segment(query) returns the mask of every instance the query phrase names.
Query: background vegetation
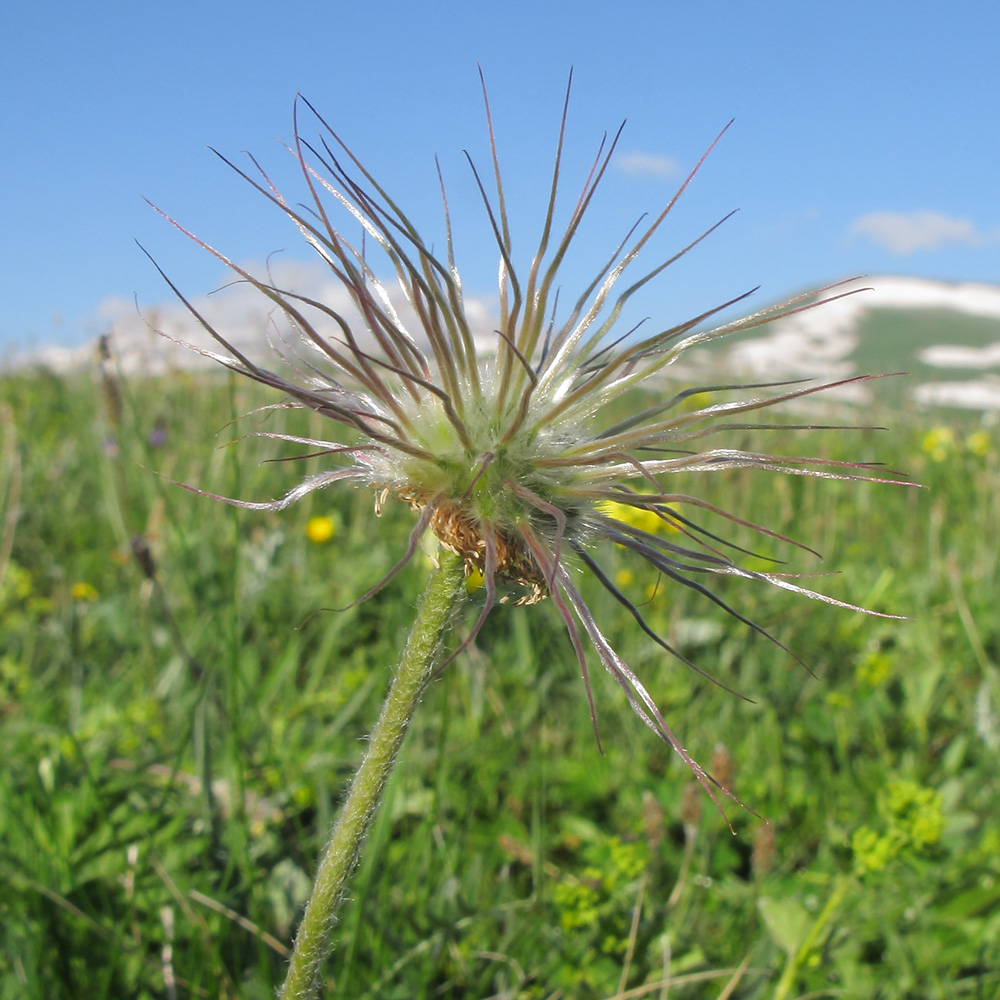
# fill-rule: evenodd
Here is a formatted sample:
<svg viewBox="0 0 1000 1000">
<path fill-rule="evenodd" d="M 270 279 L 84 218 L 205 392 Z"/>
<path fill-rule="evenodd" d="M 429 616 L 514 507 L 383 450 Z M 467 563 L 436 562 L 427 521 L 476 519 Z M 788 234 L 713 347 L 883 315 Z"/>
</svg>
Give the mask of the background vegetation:
<svg viewBox="0 0 1000 1000">
<path fill-rule="evenodd" d="M 598 752 L 569 642 L 551 606 L 498 608 L 476 642 L 426 694 L 345 909 L 328 978 L 335 996 L 525 998 L 862 996 L 891 998 L 988 997 L 1000 992 L 1000 624 L 997 617 L 1000 485 L 996 427 L 964 414 L 902 412 L 875 415 L 891 432 L 772 433 L 771 449 L 849 459 L 885 459 L 922 481 L 925 490 L 730 473 L 683 487 L 821 549 L 825 561 L 756 539 L 751 543 L 805 571 L 839 569 L 816 587 L 850 601 L 914 616 L 906 623 L 863 617 L 743 581 L 723 581 L 719 592 L 792 648 L 809 670 L 696 596 L 639 572 L 622 553 L 602 553 L 610 570 L 646 601 L 644 613 L 689 656 L 752 702 L 721 691 L 650 644 L 619 605 L 588 587 L 601 623 L 695 755 L 760 815 L 728 807 L 735 837 L 677 759 L 633 717 L 615 683 L 594 677 L 605 756 Z M 310 416 L 281 410 L 229 423 L 266 400 L 241 383 L 191 374 L 148 380 L 35 373 L 5 376 L 0 395 L 0 998 L 270 997 L 280 979 L 299 904 L 405 636 L 426 567 L 419 561 L 370 602 L 341 611 L 399 558 L 413 515 L 396 503 L 375 520 L 370 494 L 345 488 L 318 493 L 281 515 L 241 511 L 180 490 L 164 476 L 233 497 L 278 497 L 311 463 L 260 464 L 288 449 L 258 437 L 216 448 L 254 430 L 309 429 Z"/>
</svg>

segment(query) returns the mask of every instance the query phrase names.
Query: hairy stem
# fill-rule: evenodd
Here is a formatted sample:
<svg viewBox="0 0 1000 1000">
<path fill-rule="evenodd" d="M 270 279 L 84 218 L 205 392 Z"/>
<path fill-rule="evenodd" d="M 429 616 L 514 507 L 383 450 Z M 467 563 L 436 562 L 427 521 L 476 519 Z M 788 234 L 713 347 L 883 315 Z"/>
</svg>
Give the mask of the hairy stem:
<svg viewBox="0 0 1000 1000">
<path fill-rule="evenodd" d="M 466 592 L 461 557 L 449 551 L 441 550 L 439 567 L 432 572 L 396 673 L 369 741 L 367 752 L 353 780 L 317 873 L 315 884 L 296 937 L 287 977 L 280 993 L 281 1000 L 309 1000 L 317 995 L 323 964 L 330 951 L 330 935 L 348 877 L 354 867 L 417 704 L 437 664 L 443 635 Z"/>
</svg>

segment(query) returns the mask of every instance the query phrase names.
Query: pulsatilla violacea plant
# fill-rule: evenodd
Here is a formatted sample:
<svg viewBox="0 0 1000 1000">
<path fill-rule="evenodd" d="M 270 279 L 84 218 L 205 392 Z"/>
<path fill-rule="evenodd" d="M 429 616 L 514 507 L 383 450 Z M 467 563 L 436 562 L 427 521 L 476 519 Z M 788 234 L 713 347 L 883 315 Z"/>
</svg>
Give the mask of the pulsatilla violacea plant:
<svg viewBox="0 0 1000 1000">
<path fill-rule="evenodd" d="M 253 158 L 247 170 L 225 161 L 289 218 L 347 291 L 364 328 L 354 326 L 330 305 L 260 278 L 183 230 L 277 307 L 309 353 L 282 349 L 290 374 L 280 375 L 245 357 L 186 300 L 189 309 L 226 353 L 205 352 L 231 370 L 281 391 L 293 405 L 310 409 L 351 430 L 351 443 L 272 435 L 312 447 L 335 463 L 272 503 L 216 498 L 254 510 L 279 510 L 312 491 L 342 481 L 373 488 L 379 505 L 392 498 L 412 507 L 417 519 L 401 561 L 361 599 L 370 597 L 411 559 L 428 531 L 442 544 L 440 566 L 432 575 L 403 664 L 424 621 L 426 645 L 416 650 L 415 698 L 440 665 L 439 640 L 467 592 L 462 574 L 482 574 L 483 605 L 470 634 L 452 657 L 474 638 L 501 593 L 528 604 L 550 597 L 570 635 L 597 730 L 586 644 L 618 682 L 639 718 L 678 753 L 714 800 L 718 784 L 683 748 L 644 686 L 605 637 L 576 584 L 576 569 L 589 570 L 656 644 L 688 664 L 647 622 L 639 608 L 600 565 L 601 540 L 626 548 L 669 580 L 703 594 L 753 630 L 764 632 L 711 591 L 704 581 L 714 573 L 756 580 L 851 610 L 864 610 L 803 588 L 790 577 L 743 568 L 726 552 L 726 543 L 690 516 L 699 509 L 780 539 L 791 540 L 671 487 L 672 476 L 744 468 L 828 478 L 883 481 L 874 465 L 782 456 L 714 443 L 728 432 L 767 427 L 744 415 L 869 376 L 823 384 L 714 385 L 683 388 L 625 419 L 606 416 L 626 392 L 645 386 L 691 347 L 746 330 L 846 294 L 832 286 L 711 329 L 708 321 L 746 295 L 647 336 L 618 328 L 620 315 L 632 296 L 715 229 L 719 222 L 667 260 L 633 277 L 636 261 L 694 176 L 703 158 L 652 222 L 639 221 L 569 308 L 559 309 L 557 285 L 560 268 L 610 164 L 621 131 L 601 145 L 565 224 L 556 223 L 569 92 L 567 88 L 541 235 L 525 270 L 515 256 L 489 104 L 485 103 L 492 156 L 493 193 L 469 159 L 499 256 L 498 318 L 488 349 L 476 338 L 463 299 L 443 181 L 446 256 L 439 258 L 382 186 L 307 100 L 298 98 L 292 147 L 311 203 L 306 209 L 286 200 Z M 303 923 L 285 995 L 311 989 L 326 945 L 322 914 L 332 912 L 364 830 L 338 845 L 336 832 L 324 864 L 345 851 L 340 873 L 322 890 L 323 870 Z M 385 256 L 419 329 L 407 329 L 366 251 L 373 245 Z M 309 141 L 298 124 L 303 108 L 314 116 L 318 137 Z M 350 241 L 332 215 L 336 210 L 359 236 Z M 409 714 L 394 733 L 399 745 Z"/>
</svg>

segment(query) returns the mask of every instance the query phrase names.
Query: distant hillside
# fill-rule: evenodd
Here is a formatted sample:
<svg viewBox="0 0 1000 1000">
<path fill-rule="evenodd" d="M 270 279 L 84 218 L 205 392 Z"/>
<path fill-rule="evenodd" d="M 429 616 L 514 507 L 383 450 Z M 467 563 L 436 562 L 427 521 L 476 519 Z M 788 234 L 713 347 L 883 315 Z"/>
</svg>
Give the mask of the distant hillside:
<svg viewBox="0 0 1000 1000">
<path fill-rule="evenodd" d="M 875 400 L 893 405 L 934 405 L 1000 412 L 1000 286 L 944 283 L 912 278 L 874 277 L 843 286 L 834 293 L 868 288 L 707 348 L 692 350 L 668 371 L 677 378 L 717 381 L 720 366 L 746 380 L 761 381 L 801 378 L 837 379 L 865 373 L 908 372 L 908 377 L 844 389 L 839 398 L 867 405 Z M 125 371 L 158 374 L 184 368 L 211 366 L 215 362 L 154 335 L 132 308 L 114 327 L 113 338 L 119 362 Z M 265 363 L 270 356 L 265 334 L 269 321 L 256 296 L 239 289 L 229 300 L 207 299 L 200 305 L 243 352 Z M 195 328 L 181 306 L 162 307 L 149 322 L 204 349 L 218 349 L 203 332 Z M 20 361 L 66 370 L 92 364 L 96 351 L 93 345 L 73 350 L 48 348 Z M 468 302 L 476 332 L 483 343 L 491 342 L 494 325 L 484 301 Z M 341 288 L 328 285 L 313 291 L 316 298 L 334 303 L 348 315 L 350 307 Z M 417 327 L 404 302 L 399 310 L 412 329 Z"/>
<path fill-rule="evenodd" d="M 1000 411 L 1000 286 L 954 285 L 912 278 L 876 277 L 854 283 L 846 288 L 871 288 L 795 315 L 728 342 L 715 354 L 729 369 L 758 378 L 817 377 L 835 379 L 863 373 L 908 372 L 908 377 L 877 385 L 878 398 L 922 404 Z M 859 386 L 852 393 L 859 403 L 871 398 L 872 387 Z"/>
</svg>

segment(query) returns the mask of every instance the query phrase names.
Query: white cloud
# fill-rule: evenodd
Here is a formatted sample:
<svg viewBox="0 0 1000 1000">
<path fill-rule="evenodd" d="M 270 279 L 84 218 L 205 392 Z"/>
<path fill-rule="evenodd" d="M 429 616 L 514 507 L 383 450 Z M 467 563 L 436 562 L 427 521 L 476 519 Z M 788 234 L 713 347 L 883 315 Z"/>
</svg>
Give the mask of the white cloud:
<svg viewBox="0 0 1000 1000">
<path fill-rule="evenodd" d="M 119 362 L 125 371 L 158 374 L 170 370 L 198 368 L 213 364 L 209 358 L 171 342 L 168 337 L 188 343 L 198 349 L 219 354 L 226 353 L 180 301 L 171 298 L 157 303 L 140 302 L 138 310 L 134 302 L 114 297 L 100 303 L 96 325 L 111 332 Z M 273 348 L 293 359 L 300 356 L 315 364 L 322 357 L 319 349 L 292 330 L 277 307 L 247 283 L 233 283 L 210 295 L 193 297 L 190 304 L 237 350 L 266 368 L 280 365 Z M 271 263 L 271 279 L 277 286 L 314 300 L 340 314 L 363 343 L 369 335 L 347 292 L 321 261 Z M 492 345 L 496 322 L 486 301 L 465 296 L 465 311 L 477 344 Z M 427 344 L 417 317 L 396 283 L 386 283 L 386 293 L 401 322 L 422 348 Z M 77 350 L 49 352 L 36 359 L 59 368 L 72 367 L 93 356 L 93 344 Z M 334 319 L 297 301 L 315 329 L 324 337 L 337 338 L 344 336 Z M 262 266 L 244 265 L 251 274 L 267 274 Z"/>
<path fill-rule="evenodd" d="M 936 211 L 919 211 L 911 213 L 875 212 L 860 217 L 850 227 L 851 234 L 865 237 L 894 254 L 904 255 L 923 250 L 934 250 L 950 245 L 980 245 L 990 241 L 990 237 L 980 231 L 974 222 L 968 219 L 952 217 Z"/>
<path fill-rule="evenodd" d="M 674 176 L 679 172 L 679 168 L 675 161 L 668 157 L 640 152 L 624 153 L 614 161 L 619 170 L 631 176 L 642 177 L 668 178 Z"/>
</svg>

